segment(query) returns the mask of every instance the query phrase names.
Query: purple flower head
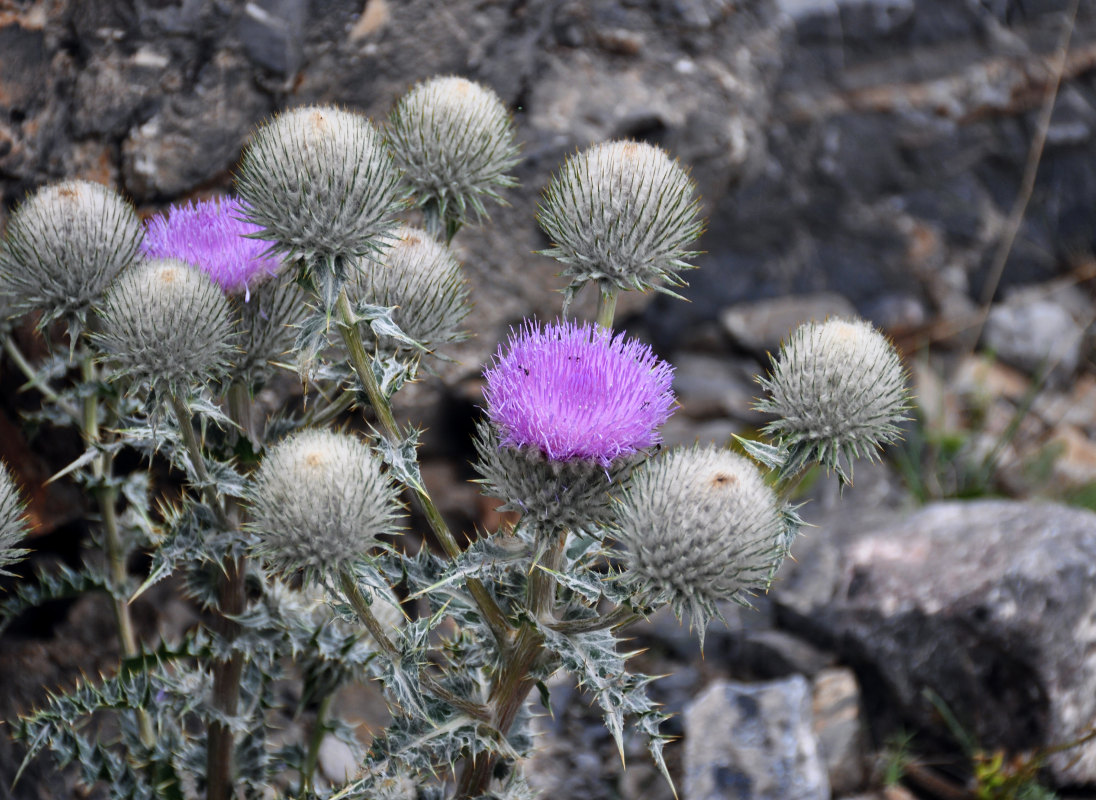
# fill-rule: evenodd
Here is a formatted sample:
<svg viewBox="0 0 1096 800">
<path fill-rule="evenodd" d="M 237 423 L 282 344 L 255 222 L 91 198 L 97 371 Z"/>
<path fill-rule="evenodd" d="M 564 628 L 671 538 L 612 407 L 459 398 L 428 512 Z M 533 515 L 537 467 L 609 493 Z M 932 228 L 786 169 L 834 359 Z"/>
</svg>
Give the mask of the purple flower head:
<svg viewBox="0 0 1096 800">
<path fill-rule="evenodd" d="M 190 204 L 172 206 L 166 216 L 158 215 L 147 222 L 146 235 L 142 244 L 142 253 L 149 258 L 174 258 L 190 263 L 203 271 L 227 293 L 245 293 L 245 299 L 250 299 L 250 285 L 278 271 L 281 262 L 267 254 L 270 244 L 247 236 L 260 230 L 260 226 L 244 220 L 244 208 L 238 200 L 226 197 Z"/>
<path fill-rule="evenodd" d="M 657 428 L 668 419 L 675 401 L 671 388 L 673 367 L 656 357 L 648 346 L 634 339 L 625 340 L 593 325 L 564 322 L 541 326 L 528 322 L 516 333 L 512 332 L 506 353 L 500 346 L 493 365 L 485 370 L 488 414 L 506 447 L 537 447 L 550 461 L 589 459 L 607 466 L 614 460 L 661 441 Z"/>
</svg>

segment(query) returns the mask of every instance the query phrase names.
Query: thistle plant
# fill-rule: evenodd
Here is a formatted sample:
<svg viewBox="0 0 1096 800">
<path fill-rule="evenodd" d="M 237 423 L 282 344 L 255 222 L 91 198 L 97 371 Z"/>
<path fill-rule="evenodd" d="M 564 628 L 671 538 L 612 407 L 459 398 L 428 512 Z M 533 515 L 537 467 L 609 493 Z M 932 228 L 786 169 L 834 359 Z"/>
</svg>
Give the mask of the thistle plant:
<svg viewBox="0 0 1096 800">
<path fill-rule="evenodd" d="M 76 320 L 82 381 L 61 389 L 53 367 L 19 362 L 56 421 L 68 419 L 83 431 L 89 451 L 65 471 L 95 491 L 108 566 L 41 574 L 0 602 L 3 621 L 42 599 L 103 590 L 114 600 L 123 654 L 117 671 L 50 698 L 12 725 L 33 758 L 45 748 L 117 797 L 479 798 L 531 796 L 519 765 L 533 746 L 528 697 L 560 670 L 570 672 L 598 704 L 622 756 L 626 725 L 644 736 L 665 777 L 663 713 L 646 692 L 652 678 L 629 670 L 620 630 L 666 604 L 702 633 L 722 605 L 765 591 L 794 540 L 799 519 L 788 488 L 817 461 L 847 477 L 846 460 L 893 440 L 906 400 L 904 372 L 894 349 L 865 323 L 836 321 L 794 332 L 775 360 L 761 407 L 780 415 L 766 429 L 774 442 L 742 442 L 750 458 L 711 446 L 660 451 L 660 428 L 674 411 L 671 365 L 612 326 L 618 291 L 675 286 L 702 226 L 692 181 L 669 155 L 649 145 L 609 141 L 570 158 L 545 192 L 539 217 L 564 268 L 566 300 L 588 281 L 601 290 L 596 320 L 522 321 L 484 369 L 484 408 L 474 440 L 481 489 L 515 515 L 504 528 L 462 545 L 433 501 L 419 471 L 417 428 L 397 423 L 391 399 L 427 360 L 460 338 L 470 295 L 448 241 L 508 185 L 516 159 L 509 116 L 493 92 L 458 77 L 421 83 L 397 103 L 384 138 L 369 120 L 350 110 L 313 106 L 284 112 L 256 130 L 236 172 L 238 197 L 176 207 L 132 235 L 106 237 L 111 277 L 77 303 L 34 290 L 25 246 L 29 217 L 12 216 L 0 279 L 15 307 Z M 129 602 L 172 573 L 203 617 L 177 641 L 143 642 L 128 617 Z M 363 752 L 334 701 L 340 686 L 360 679 L 380 682 L 392 721 Z M 41 252 L 73 253 L 93 231 L 129 230 L 104 199 L 104 223 L 87 212 L 78 225 L 43 227 Z M 254 400 L 257 390 L 279 369 L 297 369 L 303 378 L 303 403 L 262 419 Z M 331 734 L 357 747 L 362 771 L 340 786 L 327 785 L 316 771 L 322 743 Z M 113 455 L 124 447 L 167 464 L 174 486 L 153 485 L 150 475 L 114 476 Z M 23 532 L 19 508 L 0 471 L 0 553 Z M 424 210 L 425 231 L 401 218 L 407 193 Z M 138 549 L 149 556 L 140 582 L 126 570 L 127 554 Z M 117 737 L 100 736 L 86 719 L 115 714 Z"/>
</svg>

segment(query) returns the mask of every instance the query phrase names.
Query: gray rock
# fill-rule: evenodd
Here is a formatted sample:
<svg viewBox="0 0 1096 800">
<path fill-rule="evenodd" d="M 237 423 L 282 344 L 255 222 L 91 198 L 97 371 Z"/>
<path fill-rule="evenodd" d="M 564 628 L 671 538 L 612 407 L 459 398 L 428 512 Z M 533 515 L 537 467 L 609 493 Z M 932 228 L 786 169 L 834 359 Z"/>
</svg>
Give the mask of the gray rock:
<svg viewBox="0 0 1096 800">
<path fill-rule="evenodd" d="M 836 293 L 823 292 L 814 294 L 797 296 L 788 296 L 737 305 L 725 309 L 719 317 L 725 330 L 737 345 L 763 358 L 770 353 L 775 355 L 783 339 L 800 324 L 811 321 L 822 321 L 831 316 L 856 317 L 856 310 L 846 298 Z"/>
<path fill-rule="evenodd" d="M 189 93 L 177 95 L 145 123 L 132 129 L 122 148 L 122 172 L 127 190 L 139 201 L 175 196 L 184 193 L 224 172 L 236 161 L 255 122 L 270 109 L 269 101 L 260 95 L 250 81 L 250 76 L 242 58 L 228 51 L 222 51 L 207 64 Z"/>
<path fill-rule="evenodd" d="M 795 676 L 782 680 L 758 684 L 717 682 L 708 687 L 685 711 L 685 769 L 684 796 L 690 800 L 828 800 L 830 793 L 826 772 L 812 728 L 810 686 L 804 677 Z"/>
<path fill-rule="evenodd" d="M 815 647 L 800 637 L 779 629 L 758 629 L 745 631 L 740 638 L 732 641 L 727 660 L 751 676 L 760 679 L 781 678 L 797 674 L 809 677 L 815 676 L 833 663 L 832 655 Z"/>
<path fill-rule="evenodd" d="M 331 785 L 339 786 L 354 778 L 361 770 L 361 761 L 347 743 L 329 734 L 322 739 L 318 753 L 318 764 L 320 772 Z"/>
<path fill-rule="evenodd" d="M 1093 726 L 1096 710 L 1096 513 L 1036 502 L 980 501 L 936 503 L 902 519 L 856 524 L 851 511 L 838 525 L 824 525 L 796 549 L 799 565 L 789 565 L 773 593 L 783 623 L 835 649 L 844 658 L 873 676 L 874 708 L 897 710 L 898 717 L 876 721 L 881 725 L 914 724 L 946 733 L 923 690 L 933 690 L 983 747 L 1019 751 L 1071 741 Z M 1052 757 L 1051 775 L 1062 784 L 1096 781 L 1096 742 Z M 824 565 L 820 576 L 811 576 L 816 564 Z"/>
<path fill-rule="evenodd" d="M 1058 377 L 1067 378 L 1075 372 L 1080 362 L 1084 331 L 1067 309 L 1052 299 L 1023 299 L 993 306 L 986 321 L 984 336 L 985 345 L 1004 361 L 1033 374 L 1050 367 Z"/>
<path fill-rule="evenodd" d="M 867 777 L 866 761 L 867 741 L 862 716 L 860 688 L 853 670 L 845 667 L 835 667 L 824 670 L 815 676 L 813 684 L 813 708 L 814 730 L 827 771 L 832 792 L 836 795 L 848 794 L 863 787 Z"/>
<path fill-rule="evenodd" d="M 291 75 L 297 71 L 300 65 L 308 6 L 307 0 L 258 0 L 246 4 L 238 26 L 238 34 L 248 55 L 256 64 L 283 75 Z"/>
<path fill-rule="evenodd" d="M 670 360 L 674 367 L 674 389 L 681 405 L 680 412 L 694 419 L 727 417 L 756 425 L 766 417 L 752 408 L 761 390 L 754 379 L 758 366 L 754 363 L 745 363 L 725 356 L 716 356 L 688 353 L 674 355 Z"/>
</svg>

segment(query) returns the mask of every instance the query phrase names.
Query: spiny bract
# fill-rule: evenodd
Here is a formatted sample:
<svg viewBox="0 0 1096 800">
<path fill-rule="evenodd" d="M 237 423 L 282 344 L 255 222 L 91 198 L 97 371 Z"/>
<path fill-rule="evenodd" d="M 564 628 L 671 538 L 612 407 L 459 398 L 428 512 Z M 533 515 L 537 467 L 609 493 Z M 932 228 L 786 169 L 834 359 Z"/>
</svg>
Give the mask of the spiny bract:
<svg viewBox="0 0 1096 800">
<path fill-rule="evenodd" d="M 781 472 L 788 476 L 815 462 L 837 471 L 843 482 L 851 482 L 853 459 L 860 457 L 876 458 L 880 447 L 900 437 L 898 426 L 909 406 L 906 374 L 895 347 L 866 321 L 833 319 L 822 323 L 812 322 L 801 325 L 786 339 L 772 365 L 771 376 L 759 380 L 769 396 L 757 403 L 757 407 L 778 417 L 765 428 L 788 453 Z"/>
<path fill-rule="evenodd" d="M 392 244 L 381 254 L 377 263 L 364 265 L 351 294 L 356 299 L 383 306 L 396 306 L 391 318 L 404 333 L 427 348 L 461 338 L 458 326 L 469 312 L 468 291 L 459 263 L 449 247 L 435 240 L 424 231 L 408 226 L 402 226 L 394 231 Z M 409 346 L 393 339 L 380 342 L 384 347 L 396 350 Z"/>
<path fill-rule="evenodd" d="M 441 217 L 449 215 L 463 218 L 470 208 L 479 219 L 487 215 L 482 202 L 485 197 L 501 202 L 497 189 L 516 185 L 516 181 L 505 174 L 519 161 L 509 114 L 496 94 L 484 86 L 460 77 L 449 76 L 433 78 L 416 86 L 400 99 L 390 117 L 388 129 L 389 141 L 397 162 L 414 191 L 420 205 L 435 204 Z"/>
<path fill-rule="evenodd" d="M 167 215 L 158 215 L 147 221 L 145 237 L 141 246 L 142 253 L 148 258 L 176 258 L 198 267 L 227 293 L 243 293 L 249 299 L 251 287 L 278 272 L 280 261 L 268 255 L 269 245 L 250 236 L 262 230 L 259 226 L 242 218 L 245 210 L 237 199 L 226 197 L 169 207 Z"/>
<path fill-rule="evenodd" d="M 229 297 L 235 314 L 236 342 L 241 352 L 235 358 L 230 371 L 231 376 L 251 385 L 265 382 L 273 372 L 271 364 L 292 351 L 297 335 L 296 325 L 302 321 L 307 311 L 304 294 L 297 283 L 284 276 L 277 276 L 257 286 L 246 299 L 236 295 Z"/>
<path fill-rule="evenodd" d="M 626 577 L 645 604 L 655 606 L 668 602 L 678 616 L 687 611 L 702 633 L 720 601 L 733 600 L 746 605 L 748 593 L 766 589 L 787 551 L 787 529 L 775 496 L 751 461 L 722 448 L 712 447 L 678 448 L 651 459 L 634 471 L 618 509 L 618 537 L 627 554 Z"/>
<path fill-rule="evenodd" d="M 228 301 L 218 286 L 202 271 L 184 262 L 172 259 L 153 259 L 136 264 L 124 272 L 110 288 L 99 311 L 102 318 L 102 331 L 96 337 L 117 375 L 130 375 L 139 383 L 176 394 L 194 385 L 223 375 L 235 352 L 233 321 Z"/>
<path fill-rule="evenodd" d="M 364 115 L 331 107 L 308 106 L 281 113 L 256 131 L 243 154 L 236 180 L 237 190 L 250 220 L 263 228 L 259 235 L 291 258 L 311 262 L 321 259 L 371 256 L 380 248 L 379 238 L 393 225 L 391 215 L 400 205 L 399 173 L 380 133 Z"/>
<path fill-rule="evenodd" d="M 615 459 L 655 445 L 661 440 L 658 429 L 670 415 L 675 400 L 671 388 L 673 367 L 661 360 L 643 342 L 610 333 L 599 326 L 566 321 L 542 326 L 529 322 L 511 336 L 505 351 L 500 347 L 491 366 L 485 370 L 487 411 L 503 446 L 537 448 L 550 460 L 588 459 L 607 467 Z"/>
<path fill-rule="evenodd" d="M 659 148 L 645 143 L 611 140 L 570 156 L 545 190 L 537 218 L 554 245 L 543 253 L 565 264 L 561 274 L 569 278 L 568 297 L 588 281 L 596 281 L 604 287 L 645 290 L 652 288 L 669 293 L 664 284 L 682 285 L 677 271 L 693 267 L 683 260 L 695 254 L 687 249 L 699 236 L 702 230 L 695 185 L 684 169 Z"/>
<path fill-rule="evenodd" d="M 10 575 L 4 568 L 20 560 L 29 551 L 17 547 L 27 534 L 28 527 L 25 515 L 25 506 L 18 489 L 6 466 L 0 461 L 0 575 Z"/>
<path fill-rule="evenodd" d="M 396 489 L 382 469 L 381 460 L 366 444 L 353 435 L 315 429 L 295 433 L 269 450 L 256 474 L 251 495 L 252 518 L 249 527 L 258 537 L 257 551 L 281 572 L 303 571 L 308 579 L 331 576 L 367 557 L 381 536 L 398 532 L 401 513 Z"/>
<path fill-rule="evenodd" d="M 4 257 L 0 257 L 0 280 L 15 312 L 38 310 L 43 312 L 41 326 L 61 317 L 68 320 L 74 332 L 82 329 L 88 310 L 98 302 L 115 276 L 135 258 L 142 235 L 142 227 L 131 205 L 112 189 L 90 181 L 70 180 L 42 188 L 18 207 L 9 219 Z"/>
<path fill-rule="evenodd" d="M 536 446 L 512 447 L 500 446 L 497 430 L 489 424 L 478 423 L 475 444 L 478 459 L 475 465 L 485 495 L 506 501 L 498 510 L 519 512 L 525 518 L 536 523 L 540 528 L 578 530 L 594 533 L 604 528 L 614 518 L 609 489 L 618 488 L 621 482 L 646 455 L 646 451 L 616 458 L 608 467 L 593 459 L 551 460 Z"/>
</svg>

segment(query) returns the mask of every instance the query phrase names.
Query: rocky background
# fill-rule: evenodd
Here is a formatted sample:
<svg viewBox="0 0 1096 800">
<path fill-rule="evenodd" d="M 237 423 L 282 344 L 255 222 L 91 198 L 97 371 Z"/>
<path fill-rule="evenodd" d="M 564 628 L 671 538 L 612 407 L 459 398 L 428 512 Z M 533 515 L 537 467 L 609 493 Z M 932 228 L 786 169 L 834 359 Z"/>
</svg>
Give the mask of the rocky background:
<svg viewBox="0 0 1096 800">
<path fill-rule="evenodd" d="M 468 482 L 468 429 L 479 394 L 479 368 L 511 325 L 527 315 L 555 316 L 561 304 L 554 264 L 531 253 L 547 245 L 533 220 L 539 192 L 565 155 L 596 140 L 627 136 L 656 142 L 690 166 L 704 198 L 708 227 L 685 304 L 663 298 L 623 297 L 617 318 L 675 364 L 681 408 L 666 429 L 666 442 L 721 441 L 765 422 L 750 409 L 755 375 L 787 329 L 805 319 L 858 311 L 892 335 L 908 356 L 920 408 L 903 445 L 884 465 L 858 467 L 856 487 L 841 497 L 824 475 L 806 493 L 809 528 L 775 587 L 754 611 L 727 609 L 728 624 L 710 631 L 702 658 L 693 634 L 662 615 L 635 630 L 646 672 L 670 674 L 655 689 L 674 712 L 670 765 L 685 800 L 1022 796 L 974 793 L 971 771 L 1000 751 L 999 777 L 1034 775 L 1066 797 L 1096 797 L 1096 742 L 1069 747 L 1096 724 L 1096 514 L 1074 506 L 1096 507 L 1096 362 L 1093 339 L 1096 226 L 1096 3 L 1053 0 L 257 0 L 0 0 L 0 229 L 12 205 L 44 182 L 77 176 L 117 185 L 145 212 L 230 189 L 232 168 L 254 125 L 282 107 L 335 102 L 381 118 L 414 81 L 440 73 L 458 73 L 492 86 L 512 109 L 524 156 L 509 206 L 494 212 L 491 226 L 463 231 L 455 240 L 475 289 L 474 338 L 451 352 L 458 362 L 412 388 L 401 412 L 430 426 L 424 473 L 456 526 L 490 521 L 490 506 Z M 564 682 L 557 686 L 531 773 L 546 798 L 670 798 L 637 741 L 626 772 L 583 695 Z M 44 689 L 113 664 L 106 610 L 91 599 L 22 621 L 0 644 L 0 716 L 8 717 Z M 63 463 L 65 444 L 30 435 L 18 415 L 32 404 L 9 365 L 0 361 L 0 454 L 34 485 Z M 81 537 L 81 498 L 58 486 L 34 502 L 42 558 L 75 558 Z M 42 765 L 9 790 L 17 755 L 0 743 L 0 797 L 69 797 L 65 782 Z M 190 623 L 191 610 L 147 598 L 138 610 L 148 635 Z M 343 705 L 364 727 L 377 723 L 376 698 L 365 689 Z M 1017 230 L 1009 219 L 1043 136 L 1030 202 Z M 346 767 L 333 743 L 322 761 L 333 778 Z M 273 407 L 295 389 L 289 379 L 265 396 Z M 904 766 L 904 786 L 883 786 L 894 767 Z M 1040 123 L 1041 106 L 1056 96 L 1048 126 Z M 998 283 L 996 263 L 1015 232 Z"/>
</svg>

